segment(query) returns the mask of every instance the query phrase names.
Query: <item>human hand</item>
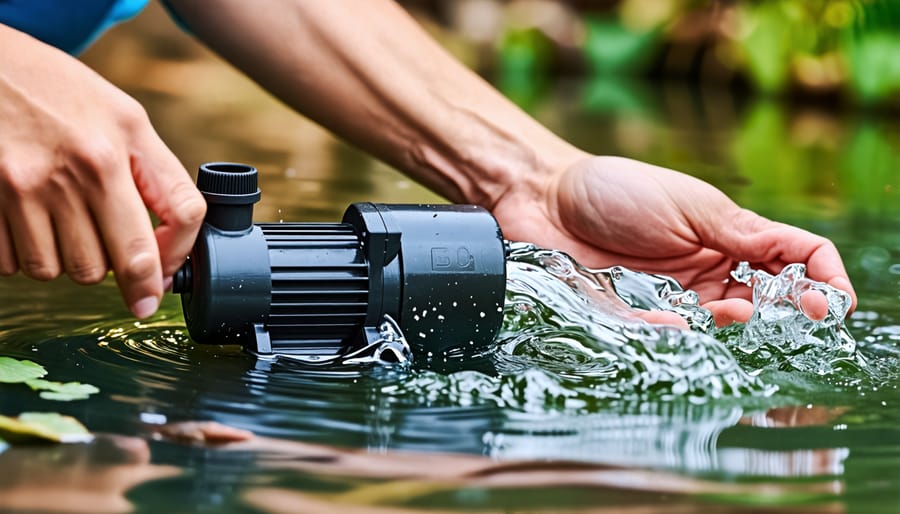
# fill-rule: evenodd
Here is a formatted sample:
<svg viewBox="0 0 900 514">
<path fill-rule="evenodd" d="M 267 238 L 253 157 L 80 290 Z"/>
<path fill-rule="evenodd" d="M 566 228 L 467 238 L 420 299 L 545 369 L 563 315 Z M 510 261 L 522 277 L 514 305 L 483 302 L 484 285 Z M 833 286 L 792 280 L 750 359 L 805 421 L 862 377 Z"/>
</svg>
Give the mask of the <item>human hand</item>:
<svg viewBox="0 0 900 514">
<path fill-rule="evenodd" d="M 64 272 L 75 282 L 89 285 L 102 280 L 111 266 L 126 303 L 137 318 L 147 317 L 157 310 L 164 287 L 164 277 L 172 276 L 188 255 L 205 212 L 205 203 L 184 168 L 156 134 L 140 104 L 76 60 L 24 34 L 0 25 L 0 142 L 0 275 L 14 275 L 20 268 L 25 275 L 40 280 L 50 280 Z M 155 233 L 144 204 L 161 220 Z"/>
<path fill-rule="evenodd" d="M 713 186 L 692 177 L 667 169 L 624 158 L 584 156 L 562 171 L 551 176 L 543 183 L 539 193 L 513 189 L 496 203 L 493 210 L 507 238 L 565 250 L 587 267 L 622 265 L 636 270 L 669 275 L 699 294 L 702 304 L 713 312 L 719 325 L 735 321 L 746 321 L 752 313 L 751 289 L 730 279 L 729 273 L 739 261 L 749 261 L 752 267 L 776 273 L 789 263 L 798 262 L 807 264 L 809 277 L 850 293 L 855 308 L 856 298 L 837 250 L 829 240 L 798 228 L 769 220 L 738 206 Z M 813 316 L 826 307 L 812 297 L 808 306 Z"/>
</svg>

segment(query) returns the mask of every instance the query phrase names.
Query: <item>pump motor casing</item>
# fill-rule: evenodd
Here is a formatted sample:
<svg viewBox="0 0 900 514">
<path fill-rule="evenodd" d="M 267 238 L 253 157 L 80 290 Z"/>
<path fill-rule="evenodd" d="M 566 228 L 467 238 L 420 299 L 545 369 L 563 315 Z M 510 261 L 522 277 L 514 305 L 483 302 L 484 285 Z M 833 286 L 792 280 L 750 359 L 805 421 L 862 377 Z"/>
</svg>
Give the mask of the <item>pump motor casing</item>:
<svg viewBox="0 0 900 514">
<path fill-rule="evenodd" d="M 258 355 L 338 355 L 376 340 L 385 315 L 396 321 L 416 354 L 440 354 L 455 348 L 482 349 L 492 342 L 501 324 L 506 282 L 505 268 L 506 248 L 498 223 L 488 211 L 473 205 L 391 205 L 359 202 L 348 207 L 341 223 L 252 223 L 252 206 L 260 198 L 255 167 L 232 163 L 210 163 L 200 166 L 197 184 L 207 201 L 208 211 L 190 258 L 174 278 L 173 291 L 181 294 L 185 320 L 192 339 L 201 343 L 222 344 L 239 343 Z"/>
</svg>

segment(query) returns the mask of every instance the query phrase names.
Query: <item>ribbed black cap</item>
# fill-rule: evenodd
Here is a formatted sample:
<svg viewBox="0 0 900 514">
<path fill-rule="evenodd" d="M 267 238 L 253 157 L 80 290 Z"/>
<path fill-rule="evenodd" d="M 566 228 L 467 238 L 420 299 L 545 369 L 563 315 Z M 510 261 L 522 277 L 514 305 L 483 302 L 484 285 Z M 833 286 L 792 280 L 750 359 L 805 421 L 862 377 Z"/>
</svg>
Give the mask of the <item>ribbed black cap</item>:
<svg viewBox="0 0 900 514">
<path fill-rule="evenodd" d="M 222 162 L 202 164 L 199 168 L 197 183 L 198 189 L 203 192 L 221 195 L 252 195 L 258 193 L 258 173 L 256 168 L 246 164 Z"/>
</svg>

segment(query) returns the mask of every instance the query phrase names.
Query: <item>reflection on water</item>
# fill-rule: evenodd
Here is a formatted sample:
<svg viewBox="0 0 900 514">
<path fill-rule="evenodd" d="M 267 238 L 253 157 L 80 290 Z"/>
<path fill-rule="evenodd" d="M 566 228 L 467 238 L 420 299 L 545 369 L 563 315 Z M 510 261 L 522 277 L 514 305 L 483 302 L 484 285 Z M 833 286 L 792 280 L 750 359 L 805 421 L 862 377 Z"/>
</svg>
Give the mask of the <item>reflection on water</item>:
<svg viewBox="0 0 900 514">
<path fill-rule="evenodd" d="M 189 473 L 140 485 L 127 495 L 140 511 L 217 510 L 299 511 L 303 508 L 359 509 L 552 510 L 616 512 L 626 506 L 666 512 L 751 510 L 764 503 L 768 512 L 791 511 L 803 505 L 816 512 L 900 512 L 900 414 L 897 382 L 836 384 L 805 373 L 771 370 L 756 378 L 780 387 L 776 395 L 706 403 L 636 401 L 596 405 L 577 414 L 556 408 L 530 410 L 481 401 L 471 393 L 447 399 L 447 375 L 436 375 L 414 395 L 397 394 L 416 372 L 400 368 L 363 366 L 343 376 L 289 362 L 261 363 L 234 347 L 199 347 L 186 338 L 176 299 L 167 298 L 159 315 L 146 324 L 132 322 L 111 281 L 90 289 L 60 281 L 41 285 L 18 277 L 0 281 L 0 340 L 3 354 L 38 361 L 59 381 L 90 381 L 102 390 L 88 401 L 65 403 L 42 401 L 25 388 L 2 391 L 0 413 L 12 414 L 27 410 L 57 410 L 77 417 L 94 431 L 144 438 L 146 423 L 215 420 L 268 437 L 268 448 L 250 446 L 233 451 L 154 440 L 140 459 L 102 457 L 90 447 L 12 448 L 0 454 L 0 509 L 18 510 L 9 491 L 30 499 L 71 498 L 72 491 L 98 491 L 117 499 L 106 510 L 123 511 L 122 493 L 136 484 L 173 472 L 169 465 Z M 545 88 L 528 91 L 530 82 L 518 83 L 514 96 L 546 124 L 592 152 L 620 154 L 687 171 L 716 184 L 746 206 L 817 231 L 837 242 L 859 293 L 860 306 L 848 325 L 875 368 L 900 357 L 900 231 L 900 124 L 875 112 L 824 112 L 810 107 L 739 97 L 727 91 L 667 84 L 596 81 L 547 83 Z M 290 113 L 196 47 L 150 22 L 101 43 L 90 57 L 104 72 L 144 101 L 162 136 L 189 167 L 214 159 L 257 163 L 263 174 L 260 220 L 334 221 L 351 201 L 430 202 L 436 197 Z M 447 453 L 465 463 L 457 475 L 438 475 Z M 74 510 L 78 502 L 37 503 L 37 510 Z M 330 463 L 351 454 L 358 473 Z M 76 477 L 98 478 L 93 489 Z M 83 497 L 100 512 L 102 500 Z M 291 445 L 317 445 L 301 452 Z M 510 394 L 529 395 L 511 386 Z"/>
<path fill-rule="evenodd" d="M 146 482 L 177 476 L 182 472 L 174 466 L 159 465 L 150 463 L 150 450 L 146 441 L 136 438 L 112 435 L 104 435 L 87 444 L 26 447 L 15 447 L 0 453 L 0 466 L 5 472 L 0 475 L 0 512 L 81 512 L 85 513 L 130 512 L 132 507 L 125 494 L 136 486 Z"/>
<path fill-rule="evenodd" d="M 851 451 L 844 447 L 770 451 L 752 448 L 719 447 L 719 438 L 722 432 L 740 423 L 770 428 L 764 437 L 779 438 L 774 424 L 759 424 L 760 419 L 769 421 L 783 411 L 808 410 L 804 408 L 771 409 L 742 417 L 743 411 L 739 406 L 693 405 L 671 405 L 636 405 L 624 412 L 550 418 L 524 414 L 511 414 L 498 432 L 489 432 L 485 437 L 488 454 L 499 459 L 540 459 L 582 461 L 586 460 L 624 466 L 673 469 L 693 473 L 718 473 L 724 476 L 759 477 L 826 477 L 843 475 L 843 463 Z M 815 424 L 824 424 L 834 418 L 826 409 L 814 408 L 807 413 L 820 416 Z M 802 422 L 779 425 L 780 429 L 803 426 Z"/>
<path fill-rule="evenodd" d="M 569 462 L 566 455 L 554 456 L 552 461 L 520 460 L 508 454 L 500 463 L 494 458 L 454 454 L 404 452 L 383 454 L 289 440 L 250 436 L 211 422 L 148 426 L 157 458 L 174 449 L 190 456 L 190 463 L 204 465 L 191 473 L 185 468 L 151 463 L 148 444 L 140 438 L 101 434 L 91 444 L 41 447 L 17 447 L 0 455 L 0 465 L 28 472 L 0 477 L 0 507 L 17 511 L 78 512 L 128 512 L 133 507 L 128 499 L 144 500 L 148 485 L 125 497 L 132 487 L 169 477 L 169 481 L 155 483 L 169 494 L 179 493 L 178 500 L 219 497 L 216 507 L 235 508 L 239 502 L 269 512 L 306 512 L 312 506 L 349 506 L 412 505 L 445 495 L 441 505 L 490 506 L 492 496 L 519 489 L 526 495 L 542 494 L 537 503 L 554 507 L 555 511 L 568 512 L 561 492 L 572 493 L 570 488 L 610 493 L 618 502 L 639 500 L 645 512 L 671 512 L 672 502 L 700 507 L 707 502 L 691 497 L 709 495 L 735 497 L 765 494 L 770 499 L 820 498 L 817 508 L 834 507 L 833 498 L 842 491 L 841 483 L 833 479 L 819 482 L 726 484 L 702 478 L 628 467 Z M 833 473 L 840 465 L 840 460 L 829 467 L 804 467 L 801 458 L 786 456 L 802 464 L 791 466 L 799 477 Z M 827 463 L 834 450 L 800 452 L 812 462 Z M 180 447 L 167 441 L 204 441 L 216 448 Z M 317 480 L 326 486 L 322 492 L 295 485 Z M 239 485 L 241 493 L 232 499 L 221 497 L 222 493 Z M 667 504 L 659 504 L 646 494 L 668 495 Z M 779 461 L 772 459 L 756 458 L 763 466 Z M 171 479 L 190 475 L 190 481 Z M 737 504 L 729 511 L 743 511 Z M 59 502 L 66 498 L 79 501 Z"/>
<path fill-rule="evenodd" d="M 132 498 L 150 511 L 171 505 L 163 492 L 201 504 L 237 508 L 242 501 L 272 512 L 287 497 L 305 504 L 400 505 L 420 501 L 461 508 L 536 505 L 534 496 L 509 497 L 501 491 L 526 485 L 545 491 L 539 504 L 555 510 L 569 502 L 573 488 L 599 491 L 612 502 L 631 502 L 628 491 L 673 495 L 698 508 L 690 496 L 713 494 L 724 506 L 752 505 L 758 496 L 787 506 L 801 501 L 825 510 L 838 498 L 843 502 L 855 500 L 855 486 L 884 499 L 891 498 L 897 481 L 869 475 L 887 462 L 898 462 L 898 415 L 877 404 L 897 397 L 896 386 L 876 394 L 870 404 L 861 403 L 858 392 L 840 393 L 811 379 L 803 396 L 835 407 L 808 406 L 776 408 L 750 404 L 634 401 L 583 412 L 553 409 L 524 410 L 515 401 L 501 405 L 461 394 L 450 398 L 442 375 L 427 374 L 433 381 L 430 389 L 421 383 L 422 373 L 402 367 L 360 367 L 351 372 L 335 372 L 291 362 L 257 361 L 233 347 L 198 346 L 187 340 L 178 321 L 124 324 L 78 323 L 76 314 L 71 321 L 73 335 L 43 340 L 38 335 L 47 328 L 12 330 L 5 335 L 5 354 L 35 359 L 56 374 L 69 373 L 72 378 L 91 377 L 103 390 L 95 400 L 62 405 L 29 399 L 24 391 L 0 397 L 2 412 L 31 408 L 59 408 L 80 418 L 93 430 L 140 435 L 151 424 L 194 419 L 213 419 L 278 439 L 234 453 L 155 442 L 153 463 L 192 468 L 192 474 L 142 486 Z M 61 469 L 24 473 L 8 485 L 18 498 L 33 499 L 84 486 L 84 482 L 58 480 L 48 489 L 47 472 L 81 473 L 67 463 Z M 121 490 L 134 485 L 130 477 L 156 477 L 146 465 L 127 473 L 88 452 L 84 458 L 93 476 L 121 473 Z M 18 447 L 15 454 L 0 454 L 2 469 L 19 469 L 3 457 L 40 461 L 48 450 Z M 671 502 L 644 498 L 647 509 L 667 509 Z M 450 492 L 486 489 L 492 492 L 461 498 Z M 755 478 L 763 481 L 754 485 L 727 485 L 730 480 Z M 444 453 L 473 456 L 442 463 Z M 462 470 L 460 475 L 432 474 L 441 469 Z M 348 496 L 337 500 L 330 496 L 336 486 Z M 774 405 L 791 400 L 776 396 L 763 402 Z M 479 382 L 469 382 L 469 394 L 479 392 Z M 355 457 L 349 463 L 333 459 L 349 453 Z M 281 484 L 273 490 L 256 488 L 262 483 Z M 122 494 L 110 485 L 101 494 Z M 170 302 L 164 309 L 172 313 L 178 307 Z M 414 382 L 414 394 L 402 394 Z M 827 395 L 813 395 L 817 386 Z M 475 474 L 470 466 L 486 469 Z"/>
</svg>

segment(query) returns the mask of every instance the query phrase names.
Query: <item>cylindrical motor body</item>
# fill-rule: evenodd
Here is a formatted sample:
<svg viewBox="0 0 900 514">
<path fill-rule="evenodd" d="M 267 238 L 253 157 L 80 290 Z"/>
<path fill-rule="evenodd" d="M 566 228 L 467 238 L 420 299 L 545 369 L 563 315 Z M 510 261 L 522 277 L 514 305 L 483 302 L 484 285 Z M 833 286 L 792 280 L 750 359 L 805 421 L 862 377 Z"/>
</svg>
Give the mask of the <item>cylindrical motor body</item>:
<svg viewBox="0 0 900 514">
<path fill-rule="evenodd" d="M 481 349 L 492 341 L 500 326 L 505 292 L 505 246 L 497 222 L 484 208 L 468 205 L 394 205 L 359 203 L 349 206 L 341 223 L 290 223 L 252 224 L 252 205 L 260 196 L 255 182 L 228 186 L 228 175 L 256 174 L 252 167 L 227 163 L 212 163 L 201 166 L 198 182 L 210 208 L 189 261 L 176 276 L 174 290 L 181 293 L 185 319 L 192 338 L 199 342 L 217 344 L 238 343 L 259 354 L 335 355 L 372 342 L 386 314 L 396 321 L 415 352 L 439 354 L 455 347 Z"/>
</svg>

